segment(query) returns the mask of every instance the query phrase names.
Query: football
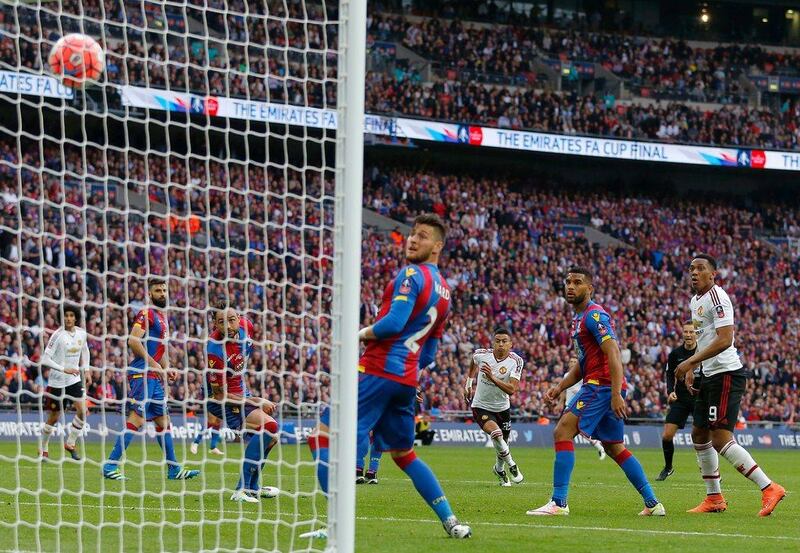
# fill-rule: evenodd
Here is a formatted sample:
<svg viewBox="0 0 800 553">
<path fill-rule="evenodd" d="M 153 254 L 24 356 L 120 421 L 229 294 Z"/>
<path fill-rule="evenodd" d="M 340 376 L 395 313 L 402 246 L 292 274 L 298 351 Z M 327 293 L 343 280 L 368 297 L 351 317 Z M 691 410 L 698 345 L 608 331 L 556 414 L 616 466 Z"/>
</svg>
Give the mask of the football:
<svg viewBox="0 0 800 553">
<path fill-rule="evenodd" d="M 97 81 L 105 69 L 105 55 L 103 49 L 92 37 L 83 34 L 75 33 L 64 36 L 56 42 L 49 56 L 48 61 L 52 73 L 59 77 L 66 86 L 73 88 L 77 88 L 85 85 L 87 81 Z"/>
</svg>

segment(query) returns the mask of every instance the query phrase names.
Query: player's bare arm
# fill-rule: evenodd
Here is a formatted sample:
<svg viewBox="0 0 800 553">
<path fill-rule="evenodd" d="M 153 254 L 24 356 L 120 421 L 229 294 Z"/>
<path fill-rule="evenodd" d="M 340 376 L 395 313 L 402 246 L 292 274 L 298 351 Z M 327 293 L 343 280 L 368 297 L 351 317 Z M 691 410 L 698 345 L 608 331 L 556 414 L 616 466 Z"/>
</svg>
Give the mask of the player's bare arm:
<svg viewBox="0 0 800 553">
<path fill-rule="evenodd" d="M 148 354 L 147 350 L 141 340 L 145 333 L 144 327 L 138 324 L 135 324 L 132 329 L 128 339 L 128 345 L 135 356 L 145 359 L 147 364 L 148 370 L 155 372 L 165 377 L 165 367 Z"/>
<path fill-rule="evenodd" d="M 510 396 L 514 394 L 518 389 L 520 381 L 513 378 L 507 383 L 501 381 L 493 376 L 491 367 L 487 364 L 484 363 L 480 369 L 481 374 L 493 384 L 502 390 L 502 391 Z"/>
<path fill-rule="evenodd" d="M 675 380 L 683 378 L 689 388 L 692 385 L 694 377 L 693 370 L 702 362 L 716 356 L 727 349 L 732 345 L 734 338 L 734 329 L 733 325 L 721 327 L 716 329 L 716 337 L 709 345 L 701 351 L 699 351 L 678 365 L 675 371 Z"/>
<path fill-rule="evenodd" d="M 474 380 L 477 374 L 478 370 L 473 358 L 471 359 L 468 373 L 464 389 L 464 395 L 465 399 L 469 402 L 472 400 L 474 392 Z"/>
<path fill-rule="evenodd" d="M 600 346 L 603 352 L 607 356 L 611 382 L 611 408 L 618 417 L 623 418 L 627 418 L 627 408 L 624 399 L 621 394 L 623 378 L 623 372 L 619 347 L 615 339 L 605 340 Z"/>
</svg>

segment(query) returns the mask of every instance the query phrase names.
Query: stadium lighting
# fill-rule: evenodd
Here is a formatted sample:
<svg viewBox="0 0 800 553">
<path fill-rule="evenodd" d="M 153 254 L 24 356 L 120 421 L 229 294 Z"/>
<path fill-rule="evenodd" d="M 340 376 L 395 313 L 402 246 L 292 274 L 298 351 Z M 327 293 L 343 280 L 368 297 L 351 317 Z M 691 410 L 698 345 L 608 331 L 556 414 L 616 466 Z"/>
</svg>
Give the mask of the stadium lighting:
<svg viewBox="0 0 800 553">
<path fill-rule="evenodd" d="M 707 7 L 703 7 L 701 10 L 699 18 L 702 23 L 704 24 L 708 24 L 710 20 L 710 15 L 709 11 Z"/>
<path fill-rule="evenodd" d="M 764 17 L 761 19 L 762 23 L 768 23 L 768 18 L 766 17 Z"/>
</svg>

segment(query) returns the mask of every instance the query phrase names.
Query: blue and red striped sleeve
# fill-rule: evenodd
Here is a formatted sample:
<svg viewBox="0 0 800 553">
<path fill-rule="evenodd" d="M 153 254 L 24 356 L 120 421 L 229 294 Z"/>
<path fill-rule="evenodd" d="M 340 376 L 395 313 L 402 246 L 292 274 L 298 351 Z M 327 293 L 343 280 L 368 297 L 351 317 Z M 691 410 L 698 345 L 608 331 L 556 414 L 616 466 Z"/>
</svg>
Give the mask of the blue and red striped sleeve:
<svg viewBox="0 0 800 553">
<path fill-rule="evenodd" d="M 373 331 L 378 339 L 384 339 L 400 333 L 405 327 L 411 315 L 418 296 L 423 291 L 425 284 L 425 279 L 420 269 L 412 265 L 402 269 L 395 278 L 390 310 L 385 316 L 375 323 Z"/>
</svg>

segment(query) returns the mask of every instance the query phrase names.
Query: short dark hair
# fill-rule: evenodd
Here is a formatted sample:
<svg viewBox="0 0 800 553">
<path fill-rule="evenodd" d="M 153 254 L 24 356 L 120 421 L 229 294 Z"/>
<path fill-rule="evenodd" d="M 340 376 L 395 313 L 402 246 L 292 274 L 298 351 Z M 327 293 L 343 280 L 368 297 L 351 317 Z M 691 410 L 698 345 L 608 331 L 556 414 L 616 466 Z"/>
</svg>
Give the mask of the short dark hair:
<svg viewBox="0 0 800 553">
<path fill-rule="evenodd" d="M 164 278 L 160 277 L 150 277 L 147 282 L 147 283 L 148 290 L 151 289 L 156 286 L 161 285 L 166 285 L 166 281 Z"/>
<path fill-rule="evenodd" d="M 509 336 L 510 339 L 512 335 L 509 329 L 505 327 L 496 327 L 494 330 L 493 334 L 494 336 L 501 335 L 505 335 Z"/>
<path fill-rule="evenodd" d="M 227 296 L 222 294 L 220 294 L 215 297 L 211 303 L 211 310 L 215 317 L 219 312 L 224 311 L 229 307 L 229 304 Z"/>
<path fill-rule="evenodd" d="M 694 322 L 691 320 L 687 320 L 682 322 L 682 326 L 694 326 Z"/>
<path fill-rule="evenodd" d="M 714 257 L 709 254 L 705 253 L 699 253 L 694 256 L 694 259 L 702 259 L 707 261 L 713 270 L 717 271 L 717 261 Z"/>
<path fill-rule="evenodd" d="M 413 224 L 414 228 L 418 225 L 427 225 L 436 229 L 440 236 L 441 241 L 445 242 L 447 232 L 445 224 L 439 215 L 432 213 L 420 214 L 414 219 Z"/>
<path fill-rule="evenodd" d="M 574 274 L 580 274 L 585 276 L 591 285 L 593 278 L 593 273 L 589 269 L 582 266 L 573 266 L 568 269 L 567 274 L 573 273 Z"/>
<path fill-rule="evenodd" d="M 73 304 L 65 303 L 62 307 L 63 315 L 69 312 L 73 314 L 76 320 L 76 324 L 81 321 L 81 309 L 77 305 Z"/>
</svg>

